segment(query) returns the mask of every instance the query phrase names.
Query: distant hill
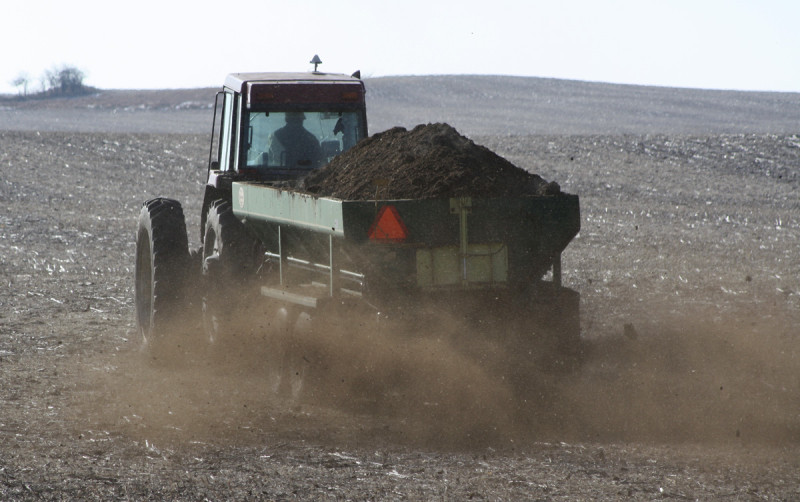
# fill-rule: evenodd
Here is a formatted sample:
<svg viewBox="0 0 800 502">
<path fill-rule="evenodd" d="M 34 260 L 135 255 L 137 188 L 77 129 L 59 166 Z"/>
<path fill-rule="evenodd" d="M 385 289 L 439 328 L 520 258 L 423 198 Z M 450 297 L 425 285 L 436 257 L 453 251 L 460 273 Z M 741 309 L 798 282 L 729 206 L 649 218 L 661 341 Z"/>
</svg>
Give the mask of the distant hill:
<svg viewBox="0 0 800 502">
<path fill-rule="evenodd" d="M 213 88 L 194 88 L 192 89 L 163 89 L 155 90 L 115 89 L 105 90 L 95 88 L 93 92 L 76 96 L 62 96 L 47 98 L 32 96 L 28 98 L 17 96 L 0 96 L 0 107 L 24 110 L 45 109 L 76 109 L 123 110 L 146 109 L 150 110 L 205 109 L 213 107 L 214 96 L 219 89 Z"/>
<path fill-rule="evenodd" d="M 446 122 L 473 135 L 538 134 L 641 134 L 652 133 L 681 134 L 765 132 L 769 133 L 800 132 L 800 93 L 776 93 L 705 90 L 611 84 L 552 79 L 500 76 L 419 76 L 378 78 L 366 80 L 371 129 L 382 130 L 397 124 L 407 126 L 423 122 Z"/>
<path fill-rule="evenodd" d="M 776 93 L 686 89 L 612 84 L 528 77 L 492 76 L 409 76 L 366 79 L 370 129 L 372 133 L 398 125 L 410 127 L 420 123 L 447 122 L 466 135 L 623 134 L 800 133 L 800 93 Z M 7 97 L 0 100 L 0 129 L 141 132 L 206 133 L 210 131 L 214 95 L 218 89 L 121 90 L 101 90 L 93 94 L 81 97 L 26 100 Z"/>
</svg>

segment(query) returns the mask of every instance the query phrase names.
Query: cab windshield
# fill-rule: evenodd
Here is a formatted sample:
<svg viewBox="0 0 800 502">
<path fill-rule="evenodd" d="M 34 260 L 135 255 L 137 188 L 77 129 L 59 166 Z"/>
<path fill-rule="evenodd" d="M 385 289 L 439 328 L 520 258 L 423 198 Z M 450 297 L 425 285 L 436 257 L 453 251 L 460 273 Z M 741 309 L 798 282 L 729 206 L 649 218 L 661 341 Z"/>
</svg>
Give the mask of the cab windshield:
<svg viewBox="0 0 800 502">
<path fill-rule="evenodd" d="M 334 157 L 352 147 L 363 136 L 360 112 L 350 111 L 333 112 L 299 111 L 276 112 L 251 112 L 248 117 L 249 123 L 247 142 L 246 167 L 266 173 L 277 170 L 292 169 L 311 170 L 325 165 Z"/>
</svg>

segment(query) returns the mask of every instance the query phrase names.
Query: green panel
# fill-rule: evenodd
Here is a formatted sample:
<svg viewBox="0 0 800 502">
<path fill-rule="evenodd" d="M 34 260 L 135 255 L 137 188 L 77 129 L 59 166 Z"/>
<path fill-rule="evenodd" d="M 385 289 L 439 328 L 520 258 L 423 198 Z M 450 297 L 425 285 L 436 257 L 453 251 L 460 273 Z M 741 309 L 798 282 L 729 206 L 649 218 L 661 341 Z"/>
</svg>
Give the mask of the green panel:
<svg viewBox="0 0 800 502">
<path fill-rule="evenodd" d="M 505 245 L 496 243 L 490 243 L 488 244 L 470 244 L 468 248 L 467 265 L 467 278 L 468 282 L 487 282 L 494 283 L 507 282 L 508 276 L 508 249 Z"/>
<path fill-rule="evenodd" d="M 444 247 L 419 249 L 416 253 L 417 263 L 417 284 L 421 287 L 427 287 L 458 284 L 461 279 L 459 271 L 459 250 L 457 246 L 448 246 Z"/>
<path fill-rule="evenodd" d="M 242 183 L 236 182 L 232 184 L 234 214 L 241 219 L 253 219 L 288 225 L 342 237 L 344 236 L 344 224 L 342 216 L 342 201 L 334 199 L 324 198 L 252 183 Z"/>
<path fill-rule="evenodd" d="M 422 288 L 427 288 L 441 286 L 500 283 L 506 283 L 508 279 L 508 248 L 504 244 L 496 243 L 488 244 L 469 244 L 467 256 L 462 259 L 458 246 L 448 246 L 418 249 L 416 253 L 417 285 Z"/>
</svg>

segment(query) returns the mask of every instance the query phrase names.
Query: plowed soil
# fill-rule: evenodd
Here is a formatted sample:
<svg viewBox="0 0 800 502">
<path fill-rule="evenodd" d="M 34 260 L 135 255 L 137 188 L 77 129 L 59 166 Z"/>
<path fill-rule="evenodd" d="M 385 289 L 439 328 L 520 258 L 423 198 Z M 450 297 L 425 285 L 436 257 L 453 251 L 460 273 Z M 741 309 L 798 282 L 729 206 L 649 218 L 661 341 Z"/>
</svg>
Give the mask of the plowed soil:
<svg viewBox="0 0 800 502">
<path fill-rule="evenodd" d="M 387 396 L 379 408 L 359 400 L 363 393 L 337 397 L 279 393 L 270 365 L 273 318 L 266 318 L 264 331 L 209 352 L 191 328 L 185 338 L 189 350 L 172 360 L 155 362 L 142 350 L 135 328 L 133 306 L 134 231 L 141 202 L 152 196 L 169 196 L 183 201 L 191 246 L 197 246 L 208 139 L 203 135 L 0 131 L 0 282 L 0 500 L 620 500 L 795 500 L 800 498 L 800 245 L 799 198 L 800 136 L 793 134 L 478 136 L 472 138 L 526 171 L 559 182 L 565 191 L 581 195 L 582 230 L 563 256 L 565 284 L 581 292 L 582 330 L 588 349 L 583 367 L 570 374 L 533 374 L 523 401 L 503 378 L 504 355 L 485 334 L 465 332 L 459 319 L 444 319 L 409 336 L 356 329 L 351 318 L 332 322 L 330 344 L 342 357 L 331 375 L 349 379 L 348 369 L 368 368 L 373 378 L 359 387 Z"/>
</svg>

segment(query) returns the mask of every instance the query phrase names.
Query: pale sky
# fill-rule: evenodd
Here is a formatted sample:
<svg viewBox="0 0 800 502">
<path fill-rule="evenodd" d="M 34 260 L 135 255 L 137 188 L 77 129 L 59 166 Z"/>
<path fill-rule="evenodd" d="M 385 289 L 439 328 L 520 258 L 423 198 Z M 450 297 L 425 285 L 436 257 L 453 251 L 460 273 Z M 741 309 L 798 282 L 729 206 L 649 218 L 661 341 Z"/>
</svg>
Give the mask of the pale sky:
<svg viewBox="0 0 800 502">
<path fill-rule="evenodd" d="M 321 56 L 323 72 L 351 73 L 360 68 L 363 77 L 439 74 L 496 74 L 681 87 L 800 92 L 800 1 L 796 0 L 425 0 L 293 0 L 172 1 L 168 0 L 4 0 L 0 12 L 0 93 L 17 92 L 10 82 L 25 72 L 36 89 L 43 71 L 67 64 L 84 71 L 86 84 L 105 89 L 219 87 L 228 73 L 247 71 L 308 71 L 313 54 Z"/>
</svg>

